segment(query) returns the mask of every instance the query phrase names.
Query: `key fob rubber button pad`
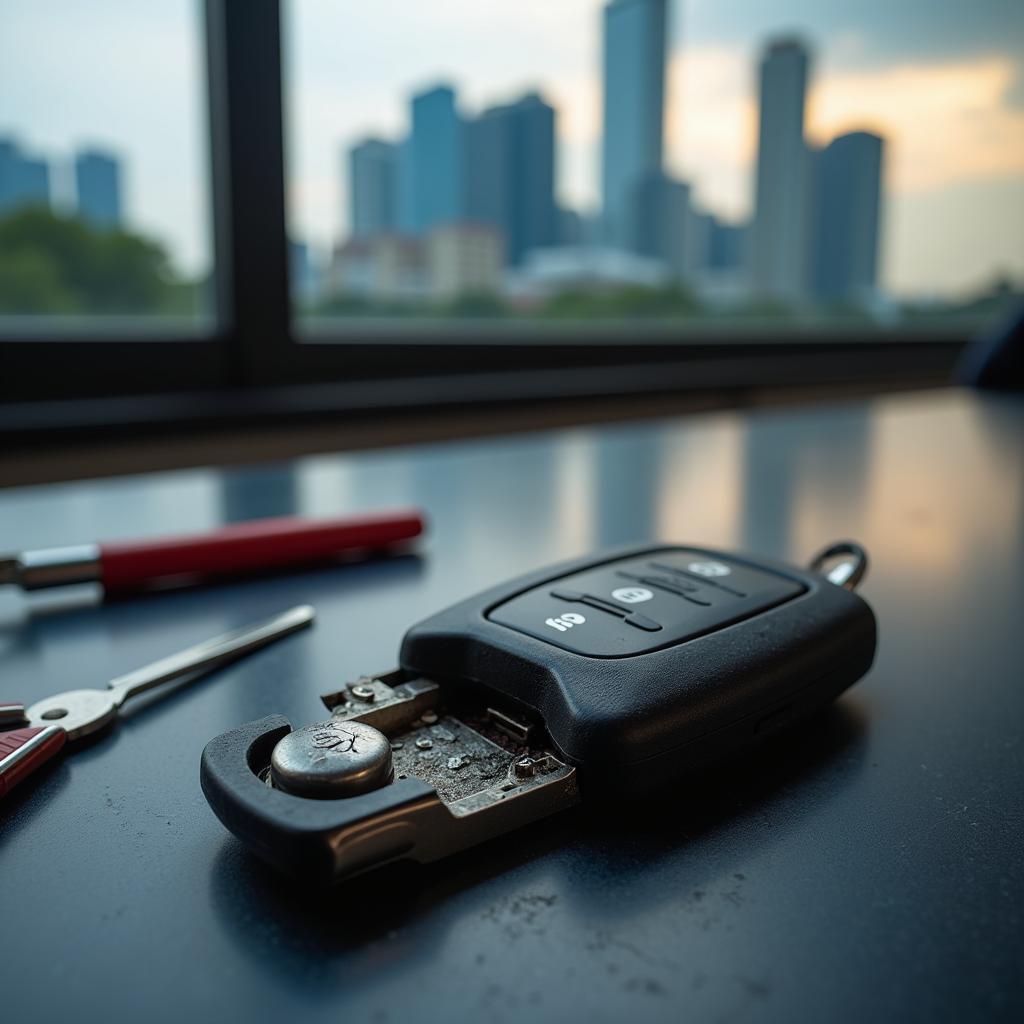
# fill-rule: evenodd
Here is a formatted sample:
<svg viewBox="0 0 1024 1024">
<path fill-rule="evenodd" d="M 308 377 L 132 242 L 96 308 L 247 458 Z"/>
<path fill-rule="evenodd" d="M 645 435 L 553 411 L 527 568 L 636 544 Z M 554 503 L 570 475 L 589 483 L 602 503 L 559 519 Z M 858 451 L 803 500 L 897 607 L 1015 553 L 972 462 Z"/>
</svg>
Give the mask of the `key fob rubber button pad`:
<svg viewBox="0 0 1024 1024">
<path fill-rule="evenodd" d="M 521 593 L 489 610 L 489 620 L 578 654 L 593 657 L 627 657 L 684 642 L 742 620 L 800 595 L 807 588 L 790 577 L 720 558 L 709 559 L 700 552 L 681 549 L 607 564 L 572 574 Z M 629 602 L 615 598 L 631 580 L 637 584 Z"/>
</svg>

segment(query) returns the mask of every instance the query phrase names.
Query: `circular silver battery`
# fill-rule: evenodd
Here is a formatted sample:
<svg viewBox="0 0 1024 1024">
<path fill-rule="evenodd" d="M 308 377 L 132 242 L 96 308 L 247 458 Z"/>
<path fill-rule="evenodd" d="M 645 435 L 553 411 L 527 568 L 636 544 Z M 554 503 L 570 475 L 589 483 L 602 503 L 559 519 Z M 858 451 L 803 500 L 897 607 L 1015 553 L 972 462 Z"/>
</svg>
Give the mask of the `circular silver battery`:
<svg viewBox="0 0 1024 1024">
<path fill-rule="evenodd" d="M 295 795 L 325 799 L 351 797 L 374 790 L 390 782 L 393 774 L 391 744 L 387 737 L 374 727 L 355 721 L 331 721 L 316 724 L 294 731 L 280 740 L 273 750 L 271 761 L 271 779 L 274 786 Z"/>
</svg>

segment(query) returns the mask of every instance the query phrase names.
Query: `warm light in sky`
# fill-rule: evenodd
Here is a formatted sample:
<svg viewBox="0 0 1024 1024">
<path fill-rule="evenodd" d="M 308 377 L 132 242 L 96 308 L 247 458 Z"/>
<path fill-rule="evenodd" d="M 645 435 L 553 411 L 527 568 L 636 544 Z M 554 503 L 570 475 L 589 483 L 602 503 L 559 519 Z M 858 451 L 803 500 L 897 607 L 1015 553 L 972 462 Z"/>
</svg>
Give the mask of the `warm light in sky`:
<svg viewBox="0 0 1024 1024">
<path fill-rule="evenodd" d="M 889 186 L 902 192 L 932 189 L 966 180 L 1024 175 L 1024 109 L 1010 107 L 1008 97 L 1017 72 L 1010 60 L 998 55 L 967 61 L 895 67 L 871 73 L 853 73 L 824 77 L 813 91 L 809 108 L 809 134 L 819 144 L 838 133 L 865 127 L 891 139 Z"/>
</svg>

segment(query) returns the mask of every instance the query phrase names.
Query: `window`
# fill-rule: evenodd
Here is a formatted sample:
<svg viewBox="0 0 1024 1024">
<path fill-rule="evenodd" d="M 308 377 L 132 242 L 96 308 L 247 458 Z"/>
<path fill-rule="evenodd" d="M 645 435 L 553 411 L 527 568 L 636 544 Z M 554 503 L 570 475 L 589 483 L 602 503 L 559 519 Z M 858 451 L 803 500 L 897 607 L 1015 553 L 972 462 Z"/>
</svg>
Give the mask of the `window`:
<svg viewBox="0 0 1024 1024">
<path fill-rule="evenodd" d="M 487 335 L 632 322 L 672 328 L 674 338 L 709 330 L 774 331 L 795 325 L 816 332 L 934 327 L 967 331 L 1024 289 L 1024 108 L 1019 101 L 1024 70 L 1022 25 L 999 0 L 970 5 L 770 3 L 712 4 L 658 0 L 465 0 L 291 1 L 284 7 L 292 302 L 309 337 L 342 341 L 380 329 L 451 334 L 460 321 L 486 324 Z"/>
<path fill-rule="evenodd" d="M 690 388 L 718 392 L 832 381 L 941 381 L 978 324 L 1020 293 L 1024 256 L 1020 30 L 997 0 L 937 13 L 924 3 L 839 9 L 802 0 L 722 5 L 641 0 L 376 0 L 168 0 L 163 2 L 41 0 L 4 8 L 0 48 L 0 401 L 168 393 L 170 404 L 135 403 L 131 417 L 218 416 L 232 404 L 196 392 L 262 391 L 233 405 L 251 415 L 309 406 L 313 389 L 281 402 L 281 385 L 323 384 L 316 408 L 406 407 Z"/>
<path fill-rule="evenodd" d="M 0 334 L 35 337 L 87 330 L 117 331 L 126 318 L 147 320 L 131 329 L 140 340 L 172 329 L 187 337 L 208 326 L 212 315 L 212 251 L 202 8 L 195 0 L 172 0 L 142 4 L 128 0 L 37 0 L 4 5 L 0 42 Z"/>
</svg>

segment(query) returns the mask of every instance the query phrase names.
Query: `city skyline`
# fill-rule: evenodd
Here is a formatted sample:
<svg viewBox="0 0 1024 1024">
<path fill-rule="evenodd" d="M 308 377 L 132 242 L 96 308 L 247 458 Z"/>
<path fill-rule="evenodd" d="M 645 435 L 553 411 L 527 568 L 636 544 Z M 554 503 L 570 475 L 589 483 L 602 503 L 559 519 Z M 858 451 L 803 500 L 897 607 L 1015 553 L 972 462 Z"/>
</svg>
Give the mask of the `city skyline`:
<svg viewBox="0 0 1024 1024">
<path fill-rule="evenodd" d="M 880 271 L 887 288 L 897 296 L 962 295 L 989 286 L 998 272 L 1024 273 L 1024 151 L 1016 140 L 1024 135 L 1024 113 L 1012 90 L 1022 71 L 1004 10 L 982 1 L 968 16 L 941 5 L 901 5 L 896 11 L 828 10 L 818 5 L 791 3 L 767 8 L 745 5 L 731 13 L 714 4 L 673 4 L 667 119 L 666 167 L 674 175 L 700 183 L 695 199 L 732 221 L 749 215 L 756 130 L 754 63 L 764 39 L 795 28 L 816 50 L 816 77 L 808 93 L 808 135 L 816 145 L 859 127 L 880 131 L 895 142 L 885 164 L 891 199 L 885 222 Z M 427 16 L 390 3 L 388 13 L 361 16 L 351 44 L 331 37 L 329 4 L 308 3 L 290 25 L 290 65 L 297 76 L 291 90 L 290 150 L 301 173 L 291 179 L 292 222 L 324 248 L 345 215 L 338 205 L 335 137 L 324 137 L 323 124 L 339 125 L 341 142 L 371 131 L 403 132 L 405 93 L 443 78 L 457 84 L 467 113 L 537 88 L 560 110 L 559 202 L 594 209 L 598 202 L 600 99 L 600 2 L 547 5 L 524 0 L 513 15 L 497 4 L 484 13 L 446 2 Z M 404 37 L 435 40 L 437 47 L 399 50 L 382 62 L 377 57 L 389 38 L 387 15 L 400 16 L 406 17 Z M 503 39 L 501 54 L 486 44 L 488 34 Z"/>
<path fill-rule="evenodd" d="M 1024 89 L 1021 82 L 1024 24 L 1002 0 L 980 0 L 969 8 L 949 3 L 818 5 L 794 0 L 772 5 L 692 3 L 671 4 L 666 164 L 673 174 L 699 183 L 695 200 L 731 219 L 748 213 L 756 124 L 753 64 L 762 39 L 795 28 L 816 50 L 815 80 L 808 92 L 807 131 L 815 144 L 860 127 L 891 139 L 885 167 L 890 196 L 882 248 L 882 280 L 897 294 L 964 293 L 987 284 L 1001 270 L 1024 273 Z M 467 109 L 474 112 L 537 88 L 560 110 L 559 199 L 593 207 L 597 196 L 600 47 L 597 0 L 565 0 L 556 5 L 533 0 L 478 6 L 446 0 L 429 7 L 386 0 L 372 7 L 304 0 L 285 6 L 286 84 L 291 231 L 323 248 L 343 218 L 337 195 L 338 139 L 355 139 L 375 125 L 390 134 L 402 130 L 403 110 L 394 98 L 407 88 L 454 75 Z M 200 22 L 195 4 L 172 0 L 155 8 L 118 0 L 98 0 L 87 9 L 66 0 L 41 0 L 6 11 L 0 41 L 0 88 L 10 101 L 0 131 L 16 133 L 31 150 L 68 150 L 95 140 L 130 156 L 133 225 L 168 242 L 179 266 L 193 274 L 208 267 L 210 234 Z"/>
<path fill-rule="evenodd" d="M 693 202 L 694 186 L 669 174 L 664 166 L 666 0 L 610 0 L 602 10 L 604 94 L 600 211 L 591 217 L 563 206 L 556 216 L 554 184 L 558 155 L 554 126 L 559 113 L 535 93 L 473 116 L 462 111 L 456 91 L 444 83 L 408 96 L 408 134 L 387 141 L 373 136 L 353 144 L 342 166 L 350 169 L 347 197 L 352 228 L 333 250 L 324 289 L 326 297 L 374 302 L 420 302 L 482 290 L 528 308 L 559 288 L 664 284 L 683 285 L 700 301 L 722 309 L 760 300 L 802 307 L 814 302 L 878 311 L 889 301 L 878 281 L 878 242 L 884 196 L 882 178 L 884 138 L 868 132 L 844 133 L 818 148 L 805 135 L 805 107 L 813 60 L 807 44 L 795 36 L 766 40 L 759 59 L 759 131 L 751 221 L 732 225 Z M 444 248 L 435 236 L 444 227 Z"/>
</svg>

